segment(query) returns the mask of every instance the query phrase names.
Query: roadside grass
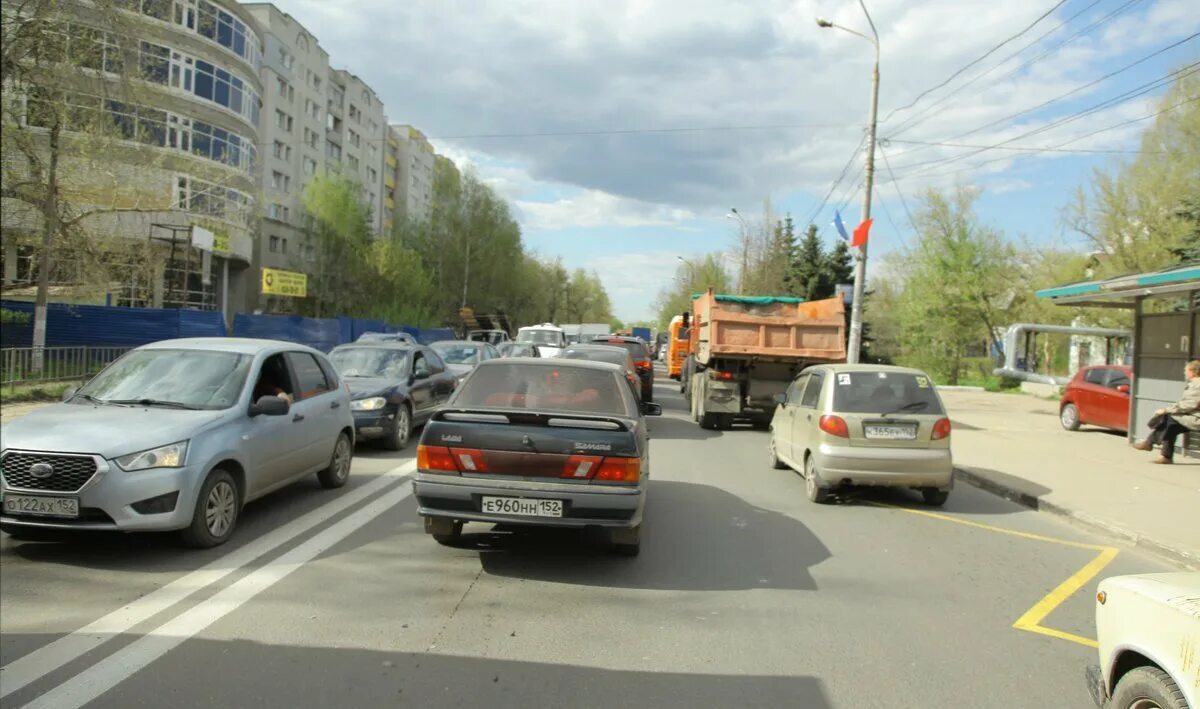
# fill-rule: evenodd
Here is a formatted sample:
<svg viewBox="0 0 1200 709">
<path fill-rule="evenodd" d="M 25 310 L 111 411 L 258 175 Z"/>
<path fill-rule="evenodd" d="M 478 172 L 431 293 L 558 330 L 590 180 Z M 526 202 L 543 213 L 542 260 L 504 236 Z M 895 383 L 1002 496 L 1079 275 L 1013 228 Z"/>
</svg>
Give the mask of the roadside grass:
<svg viewBox="0 0 1200 709">
<path fill-rule="evenodd" d="M 78 386 L 78 382 L 45 382 L 47 383 L 19 384 L 13 387 L 7 386 L 0 387 L 0 405 L 18 403 L 48 401 L 60 401 L 64 393 L 70 388 Z"/>
</svg>

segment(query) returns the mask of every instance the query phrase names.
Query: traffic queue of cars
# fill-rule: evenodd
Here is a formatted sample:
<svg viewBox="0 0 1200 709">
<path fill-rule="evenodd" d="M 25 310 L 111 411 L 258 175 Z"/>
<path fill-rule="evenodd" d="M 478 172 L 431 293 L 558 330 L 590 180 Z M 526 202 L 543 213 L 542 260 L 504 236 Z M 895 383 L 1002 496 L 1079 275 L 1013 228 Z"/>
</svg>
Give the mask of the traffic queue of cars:
<svg viewBox="0 0 1200 709">
<path fill-rule="evenodd" d="M 213 547 L 232 537 L 244 504 L 314 474 L 325 488 L 341 487 L 348 480 L 355 443 L 376 440 L 393 451 L 407 448 L 414 431 L 449 406 L 472 370 L 486 364 L 506 365 L 499 370 L 529 374 L 527 368 L 507 369 L 539 358 L 539 343 L 511 343 L 506 360 L 492 343 L 481 339 L 420 344 L 406 333 L 367 333 L 356 342 L 335 347 L 328 355 L 309 347 L 280 341 L 233 338 L 196 338 L 161 341 L 131 350 L 58 403 L 35 411 L 5 426 L 0 454 L 0 530 L 18 538 L 33 538 L 60 531 L 177 531 L 190 547 Z M 602 450 L 646 453 L 642 398 L 628 353 L 619 347 L 607 347 L 618 363 L 547 361 L 557 391 L 589 383 L 580 399 L 532 399 L 552 414 L 545 425 L 560 428 L 559 418 L 573 419 L 564 429 L 578 440 L 580 427 L 624 431 L 633 442 Z M 577 365 L 597 371 L 622 384 L 618 391 L 601 386 L 594 374 L 576 374 Z M 625 529 L 638 525 L 640 505 L 634 511 L 618 526 Z M 572 481 L 591 481 L 590 467 L 577 468 Z M 643 474 L 625 461 L 626 484 Z M 576 508 L 568 503 L 566 516 L 573 520 Z M 536 391 L 533 383 L 512 392 Z M 523 398 L 522 410 L 538 408 Z M 637 534 L 625 533 L 626 546 Z"/>
</svg>

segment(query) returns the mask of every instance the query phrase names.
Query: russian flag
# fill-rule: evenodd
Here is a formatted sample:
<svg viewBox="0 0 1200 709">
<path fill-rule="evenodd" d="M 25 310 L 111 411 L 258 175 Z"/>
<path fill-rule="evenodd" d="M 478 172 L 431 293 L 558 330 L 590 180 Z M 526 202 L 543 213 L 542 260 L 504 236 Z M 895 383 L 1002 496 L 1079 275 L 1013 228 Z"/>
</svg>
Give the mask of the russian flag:
<svg viewBox="0 0 1200 709">
<path fill-rule="evenodd" d="M 850 241 L 850 237 L 846 230 L 846 229 L 839 212 L 835 209 L 835 218 L 833 223 L 839 235 L 843 240 L 848 242 Z"/>
</svg>

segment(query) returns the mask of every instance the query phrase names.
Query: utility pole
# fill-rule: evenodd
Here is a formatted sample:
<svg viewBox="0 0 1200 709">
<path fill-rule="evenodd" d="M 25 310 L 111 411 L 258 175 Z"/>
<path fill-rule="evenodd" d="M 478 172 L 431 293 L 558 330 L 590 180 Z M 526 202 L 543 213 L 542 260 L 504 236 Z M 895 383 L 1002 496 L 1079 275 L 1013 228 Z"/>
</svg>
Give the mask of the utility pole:
<svg viewBox="0 0 1200 709">
<path fill-rule="evenodd" d="M 749 259 L 750 239 L 748 227 L 744 219 L 735 207 L 731 207 L 729 212 L 725 217 L 735 219 L 740 223 L 740 238 L 742 250 L 738 289 L 739 294 L 746 295 L 746 284 L 749 272 Z"/>
<path fill-rule="evenodd" d="M 880 70 L 880 51 L 877 31 L 863 0 L 858 0 L 866 16 L 872 32 L 873 38 L 853 30 L 822 19 L 817 20 L 818 27 L 827 28 L 837 28 L 854 34 L 871 42 L 875 51 L 875 59 L 872 77 L 871 99 L 864 173 L 865 178 L 862 217 L 863 221 L 870 220 L 874 173 L 874 155 L 875 151 Z M 864 242 L 859 248 L 858 258 L 856 262 L 847 361 L 847 363 L 859 363 L 862 341 L 863 319 L 863 302 L 864 298 L 868 243 Z"/>
</svg>

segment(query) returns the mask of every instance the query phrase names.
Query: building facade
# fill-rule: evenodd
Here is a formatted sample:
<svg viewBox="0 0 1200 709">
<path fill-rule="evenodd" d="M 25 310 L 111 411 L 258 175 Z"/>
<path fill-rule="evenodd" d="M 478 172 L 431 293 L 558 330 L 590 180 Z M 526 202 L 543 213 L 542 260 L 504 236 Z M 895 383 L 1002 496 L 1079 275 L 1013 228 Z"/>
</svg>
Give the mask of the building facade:
<svg viewBox="0 0 1200 709">
<path fill-rule="evenodd" d="M 49 126 L 44 121 L 58 109 L 50 101 L 68 104 L 72 123 L 63 127 L 63 196 L 82 211 L 96 211 L 80 225 L 101 239 L 130 239 L 144 242 L 143 268 L 131 269 L 77 300 L 161 307 L 188 307 L 231 311 L 249 293 L 259 175 L 258 127 L 264 89 L 259 77 L 264 42 L 258 24 L 241 6 L 228 0 L 126 0 L 108 17 L 88 2 L 64 2 L 52 21 L 67 38 L 75 64 L 65 66 L 53 93 L 25 87 L 25 113 L 19 129 L 34 137 Z M 32 281 L 29 237 L 40 230 L 40 216 L 7 199 L 3 209 L 5 297 L 21 297 Z M 61 269 L 52 276 L 64 290 L 75 287 Z M 20 13 L 17 4 L 5 2 L 5 11 Z"/>
<path fill-rule="evenodd" d="M 388 148 L 396 164 L 392 167 L 395 184 L 387 193 L 395 202 L 391 217 L 422 221 L 428 219 L 433 196 L 434 173 L 437 156 L 431 144 L 421 131 L 409 125 L 397 124 L 388 127 Z"/>
<path fill-rule="evenodd" d="M 329 97 L 330 111 L 338 110 L 342 115 L 327 122 L 327 140 L 331 148 L 331 154 L 327 155 L 328 164 L 360 184 L 364 201 L 371 209 L 373 231 L 377 234 L 381 233 L 384 214 L 384 149 L 387 124 L 383 104 L 372 89 L 354 74 L 344 70 L 335 69 L 330 72 L 331 85 L 336 89 Z"/>
</svg>

